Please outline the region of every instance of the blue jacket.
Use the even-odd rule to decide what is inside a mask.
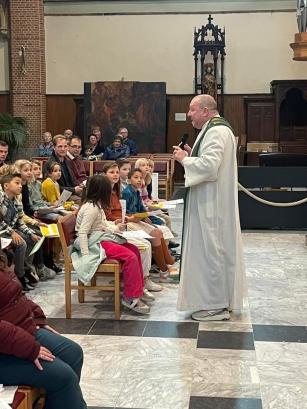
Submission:
[[[122,194],[122,198],[127,201],[126,202],[126,210],[127,214],[131,214],[138,213],[146,212],[146,208],[144,206],[141,198],[140,193],[137,189],[137,191],[131,186],[133,185],[129,185],[123,190]]]
[[[128,139],[126,139],[122,142],[129,147],[131,157],[132,156],[134,156],[138,154],[138,151],[136,143],[133,139],[126,138]]]
[[[123,145],[117,148],[115,148],[112,144],[108,146],[105,151],[102,158],[104,160],[114,160],[114,161],[120,158],[125,158],[129,156],[130,155],[130,151],[128,146],[127,145]]]

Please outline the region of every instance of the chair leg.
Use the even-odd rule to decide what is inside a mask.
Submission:
[[[78,288],[78,299],[79,303],[84,303],[85,297],[85,293],[84,286],[82,282],[78,280],[78,286],[80,286],[84,288],[82,289]]]
[[[115,300],[114,299],[115,305],[115,318],[116,320],[120,320],[121,313],[120,308],[121,304],[120,295],[120,270],[118,266],[117,265],[116,270],[114,275],[115,281],[115,292],[114,296]]]
[[[65,268],[65,298],[66,318],[69,319],[70,319],[72,315],[72,311],[71,292],[71,273],[68,267],[66,265]]]
[[[91,286],[96,286],[97,284],[97,277],[98,276],[94,275],[91,280]]]

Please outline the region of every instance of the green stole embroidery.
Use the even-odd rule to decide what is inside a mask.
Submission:
[[[231,126],[228,122],[227,120],[222,117],[215,117],[211,118],[204,132],[195,145],[192,150],[191,155],[191,156],[196,157],[198,156],[200,145],[206,134],[210,129],[216,126],[225,126],[229,128],[230,128],[231,131],[234,132]]]

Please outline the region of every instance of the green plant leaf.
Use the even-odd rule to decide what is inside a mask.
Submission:
[[[27,123],[25,119],[21,117],[14,117],[7,113],[0,113],[0,139],[6,141],[11,149],[19,148],[19,147],[23,146],[25,142],[29,135],[28,131],[28,127]]]

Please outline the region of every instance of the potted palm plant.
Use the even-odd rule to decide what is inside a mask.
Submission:
[[[28,127],[27,123],[25,119],[21,117],[14,117],[8,113],[0,113],[0,140],[3,140],[8,143],[10,156],[15,155],[18,149],[23,146],[29,134],[28,131]]]

